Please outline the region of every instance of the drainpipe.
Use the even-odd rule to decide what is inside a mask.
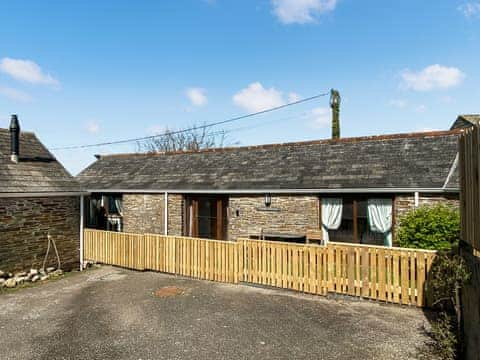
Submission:
[[[164,222],[164,235],[168,235],[168,192],[165,192],[164,195],[164,215],[165,213]]]
[[[81,195],[80,198],[80,271],[82,271],[84,267],[83,268],[83,263],[84,243],[84,195]]]
[[[419,192],[415,192],[414,195],[414,207],[417,208],[418,208],[419,204]]]

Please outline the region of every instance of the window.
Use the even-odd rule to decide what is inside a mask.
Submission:
[[[188,236],[213,239],[224,239],[226,235],[226,199],[221,197],[195,196],[197,197],[187,197],[186,202],[186,213],[185,234]]]
[[[340,226],[337,230],[329,230],[328,232],[330,241],[337,242],[342,242],[357,243],[373,245],[384,245],[384,234],[377,232],[372,232],[369,225],[368,218],[368,212],[367,208],[368,204],[368,198],[363,196],[348,196],[343,198],[343,207],[342,218]],[[378,196],[373,197],[378,198]]]

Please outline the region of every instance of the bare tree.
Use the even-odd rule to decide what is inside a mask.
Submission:
[[[169,152],[187,150],[197,150],[211,148],[220,148],[226,146],[227,134],[227,130],[219,130],[215,131],[211,128],[206,127],[203,125],[195,125],[190,127],[188,131],[179,131],[167,129],[162,133],[157,136],[153,137],[137,142],[137,151],[150,153],[159,152]]]

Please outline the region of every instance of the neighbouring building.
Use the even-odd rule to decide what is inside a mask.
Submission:
[[[47,235],[50,234],[57,246],[63,270],[79,266],[80,228],[80,198],[83,193],[78,183],[42,144],[32,132],[21,132],[17,117],[13,115],[9,129],[0,129],[0,269],[6,271],[15,271],[33,268],[38,268],[42,265],[47,249]],[[56,264],[55,253],[51,250],[48,264]]]
[[[456,120],[453,124],[451,128],[452,130],[457,129],[463,129],[471,127],[475,125],[480,125],[480,114],[471,114],[467,115],[459,115]]]
[[[78,175],[77,179],[91,195],[86,203],[87,226],[91,227],[138,233],[157,233],[234,240],[241,237],[302,241],[308,231],[323,231],[323,238],[328,240],[392,246],[395,242],[395,228],[401,215],[419,205],[443,202],[458,204],[459,192],[457,141],[461,130],[444,131],[349,138],[267,145],[162,153],[138,154],[124,154],[97,156],[97,160]]]

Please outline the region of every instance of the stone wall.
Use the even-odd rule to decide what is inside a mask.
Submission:
[[[179,236],[183,235],[184,213],[184,206],[183,195],[173,194],[168,194],[168,235],[175,235]]]
[[[133,233],[143,233],[164,234],[164,194],[123,194],[123,231]]]
[[[423,194],[419,193],[419,206],[426,205],[434,205],[439,203],[443,203],[448,204],[459,207],[459,194]],[[397,219],[409,211],[413,210],[415,207],[415,203],[414,194],[403,194],[395,196],[395,218]]]
[[[165,220],[164,207],[165,203],[164,198],[164,194],[123,194],[123,231],[133,233],[143,233],[164,234],[164,224]],[[182,235],[183,229],[183,196],[176,194],[168,194],[168,233],[172,235]]]
[[[47,248],[47,234],[50,233],[54,240],[58,249],[63,270],[68,270],[79,267],[80,211],[80,204],[79,197],[41,197],[37,198],[0,198],[0,270],[13,272],[33,268],[38,268],[42,265]],[[56,266],[55,251],[51,249],[49,255],[48,266]]]
[[[306,233],[307,230],[319,229],[319,201],[317,196],[309,195],[272,195],[270,208],[266,209],[264,202],[264,195],[257,195],[241,196],[231,195],[229,201],[228,240],[234,240],[239,237],[246,237],[250,234],[258,234],[262,231],[267,232],[290,233]]]

